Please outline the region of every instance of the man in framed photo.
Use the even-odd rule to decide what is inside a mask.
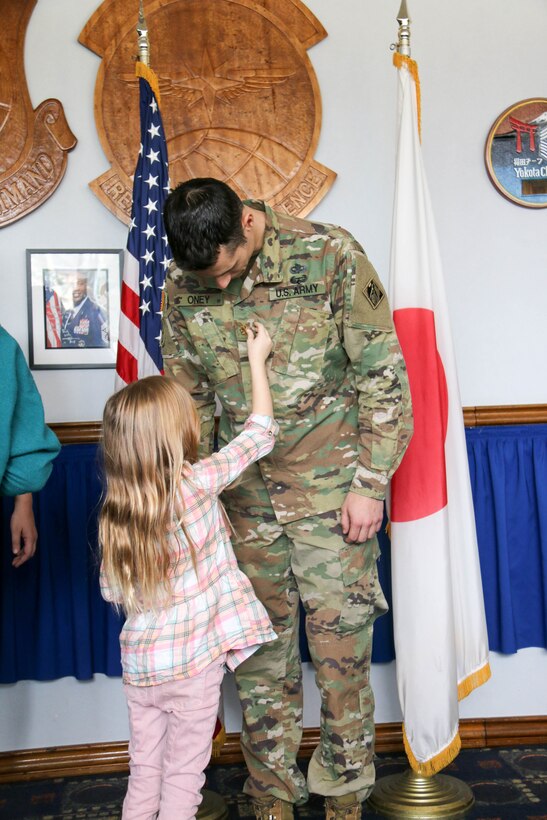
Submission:
[[[61,338],[63,347],[80,347],[97,348],[109,346],[109,332],[108,323],[102,308],[88,295],[89,275],[86,271],[74,271],[71,277],[73,308],[64,312],[63,317]]]

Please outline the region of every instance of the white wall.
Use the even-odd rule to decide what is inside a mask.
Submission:
[[[127,710],[120,680],[96,675],[93,681],[79,682],[72,677],[41,684],[29,681],[0,687],[0,751],[43,747],[128,740]],[[461,703],[460,714],[461,718],[486,718],[544,714],[546,710],[545,677],[545,650],[530,648],[510,657],[491,653],[492,679]],[[402,718],[397,697],[394,663],[372,665],[372,681],[376,702],[376,723],[399,722]],[[304,664],[304,689],[305,693],[304,726],[317,728],[320,703],[311,664]],[[223,689],[226,726],[228,732],[239,732],[241,724],[240,712],[233,677],[229,676],[224,680]]]
[[[544,44],[547,19],[546,0],[520,0],[517,14],[513,0],[408,0],[412,23],[413,56],[418,60],[422,84],[423,150],[436,213],[464,405],[547,403],[544,354],[547,348],[546,295],[547,250],[546,211],[521,208],[505,200],[490,183],[484,165],[484,145],[489,129],[502,110],[521,99],[544,95]],[[396,78],[388,45],[396,40],[398,0],[306,0],[326,29],[329,36],[310,51],[323,98],[323,126],[316,158],[339,173],[333,188],[314,212],[314,218],[343,224],[362,242],[385,281],[388,272],[393,179]],[[0,322],[28,349],[25,248],[122,248],[127,231],[92,194],[87,184],[109,167],[96,134],[93,112],[93,90],[100,59],[77,43],[78,34],[97,5],[97,0],[39,0],[27,31],[25,55],[27,79],[33,106],[50,96],[62,100],[69,125],[80,142],[69,156],[67,174],[53,196],[35,212],[0,231]],[[126,739],[128,730],[119,681],[97,676],[93,682],[79,683],[71,679],[42,684],[27,682],[0,687],[0,750]],[[547,713],[547,689],[539,683],[547,678],[547,652],[531,648],[509,657],[493,656],[494,679],[463,703],[462,715],[476,717]],[[49,421],[98,420],[113,383],[112,370],[35,372]],[[378,723],[400,719],[392,665],[373,667]],[[306,726],[317,726],[318,703],[310,669],[306,670]],[[236,732],[240,719],[231,681],[227,683],[227,727]]]

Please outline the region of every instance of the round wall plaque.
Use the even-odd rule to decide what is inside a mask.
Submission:
[[[519,205],[530,208],[547,208],[547,98],[531,98],[512,105],[499,116],[491,128],[486,142],[485,159],[487,168],[491,181],[503,196]]]

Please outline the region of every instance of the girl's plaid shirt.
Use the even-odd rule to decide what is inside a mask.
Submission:
[[[180,488],[184,524],[195,547],[195,569],[186,538],[180,527],[171,534],[172,552],[171,570],[172,600],[170,607],[131,616],[127,619],[120,634],[121,654],[124,682],[134,685],[152,685],[197,674],[220,655],[226,653],[228,668],[233,669],[261,645],[276,638],[265,609],[256,597],[249,579],[239,570],[230,539],[224,511],[218,500],[218,495],[250,465],[273,450],[278,424],[271,418],[251,414],[240,434],[220,451],[190,467]],[[116,591],[110,588],[101,567],[101,593],[108,602],[120,601]]]

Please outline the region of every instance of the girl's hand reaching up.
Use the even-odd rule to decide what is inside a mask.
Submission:
[[[260,322],[252,322],[247,328],[247,341],[248,355],[251,372],[252,394],[252,413],[273,417],[273,409],[271,396],[265,364],[267,358],[272,348],[272,341],[266,328]]]
[[[263,324],[255,321],[246,326],[247,336],[248,357],[251,365],[258,364],[264,364],[268,356],[272,349],[273,344],[270,336]]]

